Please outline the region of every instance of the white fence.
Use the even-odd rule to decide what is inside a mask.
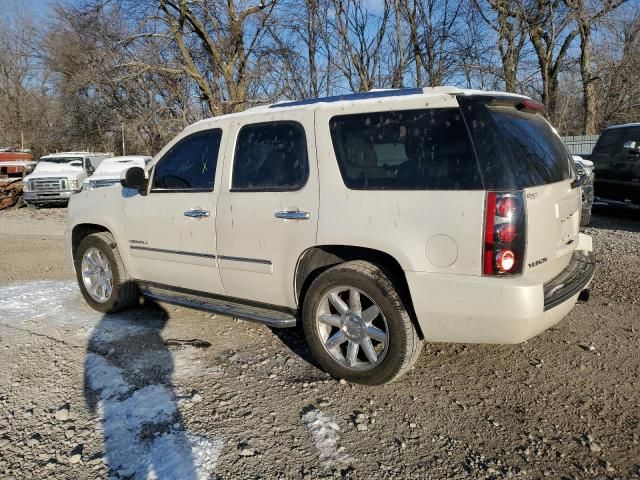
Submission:
[[[581,136],[567,136],[561,137],[563,141],[566,145],[572,154],[581,155],[591,155],[593,149],[600,135],[583,135]]]

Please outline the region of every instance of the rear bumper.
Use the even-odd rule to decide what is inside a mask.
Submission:
[[[586,288],[591,281],[595,270],[595,254],[591,251],[580,250],[575,252],[570,263],[566,269],[559,275],[543,286],[544,294],[544,310],[546,311],[564,303],[571,298],[579,294],[582,290]]]
[[[589,285],[593,275],[595,262],[591,247],[590,237],[582,235],[582,240],[569,265],[559,276],[546,284],[542,284],[523,278],[510,279],[409,272],[405,272],[418,322],[426,340],[431,341],[477,343],[519,343],[535,336],[556,324],[568,314],[575,304],[581,291]]]
[[[24,200],[28,203],[63,203],[68,201],[71,196],[79,192],[80,191],[58,191],[54,192],[24,192],[23,195]]]

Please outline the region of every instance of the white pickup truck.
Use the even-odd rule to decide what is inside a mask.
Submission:
[[[104,159],[113,155],[105,153],[75,152],[62,152],[41,157],[34,171],[24,179],[24,190],[23,197],[26,203],[36,205],[66,204],[72,195],[82,190],[84,180],[91,175]]]

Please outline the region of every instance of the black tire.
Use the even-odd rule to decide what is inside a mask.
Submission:
[[[588,210],[583,210],[581,213],[580,227],[588,227],[591,221],[591,217],[592,213],[590,209]]]
[[[304,333],[308,344],[314,356],[322,368],[333,376],[351,382],[372,385],[377,385],[392,382],[401,376],[414,365],[421,351],[422,343],[401,297],[392,283],[380,268],[366,261],[351,261],[331,267],[318,276],[311,284],[304,299],[302,316]],[[331,290],[340,286],[346,286],[358,289],[375,302],[386,319],[389,339],[386,354],[379,364],[368,370],[360,371],[349,368],[336,361],[326,350],[317,328],[315,315],[322,298]]]
[[[117,248],[116,242],[111,234],[106,232],[102,232],[89,235],[82,239],[76,252],[74,260],[77,280],[83,296],[88,304],[94,309],[103,313],[112,313],[126,309],[136,305],[140,295],[139,290],[133,281],[129,278]],[[101,303],[93,299],[87,291],[82,278],[82,259],[86,251],[93,247],[99,249],[108,260],[112,273],[113,288],[110,296],[106,302]]]

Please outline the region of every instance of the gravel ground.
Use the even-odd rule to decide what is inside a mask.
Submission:
[[[0,479],[187,478],[435,478],[640,478],[639,347],[640,217],[627,212],[597,211],[587,233],[592,235],[599,262],[590,302],[578,306],[558,326],[523,344],[508,346],[448,344],[427,344],[415,368],[395,384],[375,388],[336,382],[314,366],[299,331],[274,331],[262,326],[170,306],[146,305],[123,314],[102,316],[85,306],[63,252],[64,209],[34,210],[0,211]]]

